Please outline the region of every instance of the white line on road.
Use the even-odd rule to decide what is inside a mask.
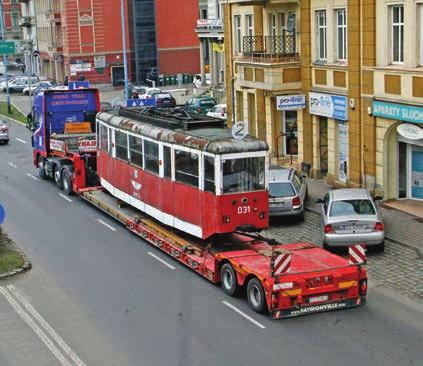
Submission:
[[[28,142],[24,140],[16,137],[15,139],[20,142],[24,144],[25,144]]]
[[[26,175],[31,178],[37,181],[40,181],[40,179],[29,173],[26,174]]]
[[[62,349],[71,359],[77,366],[86,366],[85,364],[76,354],[63,339],[47,322],[13,285],[8,285],[7,288],[24,307],[29,314],[35,319],[48,334]]]
[[[148,252],[148,256],[149,255],[160,262],[165,265],[169,268],[173,270],[175,270],[175,267],[170,264],[158,256],[151,252]]]
[[[72,199],[71,199],[62,193],[58,193],[58,195],[64,199],[69,202],[72,202]]]
[[[97,219],[98,222],[103,225],[110,229],[110,230],[115,231],[117,230],[112,226],[108,224],[102,220],[101,219]]]
[[[39,338],[47,347],[51,352],[58,360],[62,366],[73,366],[64,356],[60,351],[44,332],[35,322],[24,310],[21,306],[11,295],[5,287],[0,287],[0,291],[15,311],[21,318],[34,332]]]
[[[17,168],[17,166],[12,162],[8,162],[8,164],[10,167]]]
[[[267,328],[265,326],[254,319],[240,310],[236,307],[230,303],[226,301],[222,301],[222,303],[233,310],[258,327],[262,329],[263,329]]]

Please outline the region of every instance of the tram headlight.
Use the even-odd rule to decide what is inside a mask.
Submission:
[[[225,215],[224,217],[223,215],[223,222],[225,223],[229,223],[230,221],[230,216],[229,215]]]
[[[266,215],[265,212],[261,211],[263,212],[260,212],[259,217],[260,219],[264,219]]]

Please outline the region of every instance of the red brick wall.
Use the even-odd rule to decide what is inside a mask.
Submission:
[[[199,13],[198,0],[185,0],[181,1],[169,0],[156,0],[156,18],[157,42],[159,61],[158,59],[160,73],[165,74],[190,73],[198,73],[200,68],[199,47],[199,41],[195,30],[196,26],[196,22],[199,17]]]

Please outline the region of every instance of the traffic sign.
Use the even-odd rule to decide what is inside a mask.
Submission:
[[[4,55],[8,55],[15,54],[15,43],[12,41],[0,41],[0,54]]]
[[[2,205],[0,203],[0,224],[2,224],[5,218],[5,211]]]
[[[128,99],[127,102],[127,107],[155,107],[156,105],[156,100],[152,98],[150,99]]]

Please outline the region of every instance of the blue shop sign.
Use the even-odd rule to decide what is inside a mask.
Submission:
[[[339,120],[346,121],[348,120],[347,97],[343,96],[326,94],[321,93],[309,92],[309,105],[310,113],[316,115],[324,116],[329,118],[333,118]]]
[[[5,211],[2,205],[0,203],[0,224],[2,224],[5,218]]]
[[[375,100],[373,104],[372,110],[373,116],[385,118],[416,123],[423,123],[423,107],[402,104]]]

